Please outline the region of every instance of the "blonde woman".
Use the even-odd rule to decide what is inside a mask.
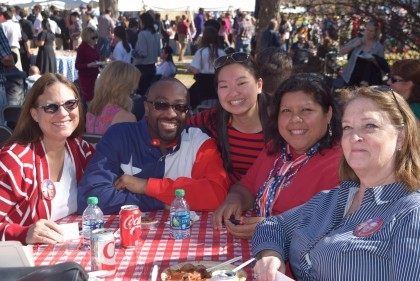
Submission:
[[[140,77],[140,72],[137,68],[130,64],[122,61],[113,61],[102,71],[95,84],[94,97],[90,103],[88,108],[88,112],[86,118],[86,132],[94,134],[104,134],[110,125],[122,122],[137,122],[136,117],[131,112],[133,104],[131,97],[132,93],[136,90]]]

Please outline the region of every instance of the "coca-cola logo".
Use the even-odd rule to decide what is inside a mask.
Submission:
[[[141,218],[140,216],[136,216],[132,215],[128,217],[123,221],[123,225],[122,223],[124,229],[128,229],[130,230],[130,234],[132,235],[136,229],[141,227]]]
[[[104,245],[103,250],[103,255],[105,259],[110,260],[114,258],[115,252],[115,245],[114,241],[111,241]]]

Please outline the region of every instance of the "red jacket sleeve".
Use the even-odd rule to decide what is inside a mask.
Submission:
[[[154,178],[149,178],[146,190],[146,194],[160,200],[169,206],[174,198],[174,193],[176,189],[181,188],[185,189],[185,198],[189,205],[191,210],[200,211],[214,211],[224,200],[227,194],[228,188],[230,183],[226,172],[223,167],[223,164],[214,139],[209,139],[203,143],[197,153],[196,159],[193,166],[191,174],[191,178],[181,177],[174,180],[167,178],[160,179]]]
[[[25,200],[30,200],[30,198],[25,199],[25,187],[29,179],[24,180],[24,171],[26,168],[19,169],[15,167],[19,167],[14,158],[10,156],[7,152],[2,152],[0,155],[0,238],[1,241],[8,240],[17,240],[23,243],[25,243],[26,236],[29,226],[23,226],[15,222],[19,222],[22,221],[22,217],[26,215],[26,210],[21,209],[18,207],[18,203]],[[19,210],[15,210],[15,208],[19,208]]]

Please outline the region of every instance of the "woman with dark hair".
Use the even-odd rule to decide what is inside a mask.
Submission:
[[[36,59],[36,64],[40,70],[41,74],[50,73],[56,73],[57,71],[56,62],[56,58],[54,48],[55,35],[51,30],[50,25],[48,19],[44,19],[42,22],[42,31],[38,35],[36,42],[36,45],[39,47],[38,52]]]
[[[173,61],[173,52],[172,48],[168,45],[163,48],[162,49],[160,57],[162,61],[161,63],[157,65],[156,76],[160,77],[159,78],[159,79],[163,77],[175,77],[175,76],[177,72],[177,68]]]
[[[241,180],[232,186],[225,201],[214,214],[213,219],[215,228],[221,228],[224,221],[227,231],[236,237],[250,238],[254,232],[256,225],[266,217],[284,212],[306,202],[320,191],[334,187],[338,184],[338,169],[341,153],[338,143],[341,136],[340,118],[334,99],[322,77],[311,73],[305,73],[292,76],[283,83],[276,92],[271,106],[273,114],[269,122],[270,133],[267,145]],[[242,212],[252,209],[255,211],[254,216],[246,218],[242,217]],[[230,221],[231,216],[240,221],[241,225],[236,225]]]
[[[114,40],[117,42],[115,46],[112,54],[111,57],[112,60],[118,60],[123,61],[127,63],[131,63],[132,57],[131,55],[132,49],[127,39],[127,35],[126,30],[123,26],[118,26],[114,28]]]
[[[215,70],[214,65],[214,61],[219,57],[225,55],[224,51],[218,47],[218,31],[214,28],[208,25],[204,30],[200,43],[200,47],[194,55],[192,61],[188,67],[188,70],[194,74],[195,82],[189,89],[190,95],[190,104],[193,109],[205,100],[217,99],[217,93],[215,88],[214,77]]]
[[[161,42],[159,33],[156,30],[154,24],[154,19],[150,13],[146,12],[142,14],[141,13],[140,17],[142,29],[138,34],[138,38],[135,49],[133,53],[134,60],[134,64],[141,71],[141,76],[138,89],[138,93],[141,95],[145,95],[152,82],[154,81],[154,77],[156,73],[156,63],[160,53],[161,47]]]
[[[388,84],[391,88],[404,97],[407,101],[414,113],[418,120],[420,117],[420,59],[405,59],[395,62],[392,66],[390,72],[390,77],[388,81]]]
[[[201,127],[206,128],[217,141],[219,150],[220,150],[226,171],[228,171],[231,182],[235,183],[240,180],[255,160],[264,146],[264,136],[267,132],[267,124],[268,122],[266,96],[261,94],[262,88],[262,80],[258,75],[255,65],[247,53],[235,53],[220,57],[215,61],[214,66],[216,70],[215,76],[218,98],[218,103],[216,107],[208,110],[203,111],[191,117],[190,124]]]
[[[3,240],[18,240],[25,244],[34,244],[41,243],[52,244],[63,242],[63,234],[55,221],[77,211],[77,183],[83,174],[87,163],[93,152],[93,147],[79,137],[84,133],[84,119],[83,108],[80,104],[80,96],[75,86],[60,74],[49,73],[44,75],[36,81],[27,96],[21,111],[19,119],[12,135],[0,152],[0,235]]]
[[[297,280],[384,281],[402,280],[407,281],[418,281],[420,274],[420,138],[419,126],[406,101],[397,93],[387,87],[374,86],[348,90],[345,96],[341,126],[343,131],[341,141],[343,156],[339,167],[341,183],[328,192],[320,192],[305,204],[276,216],[269,217],[259,224],[252,239],[252,253],[257,260],[254,270],[255,280],[274,281],[279,272],[285,272],[285,262],[289,262]],[[324,173],[324,167],[320,164],[318,169]]]

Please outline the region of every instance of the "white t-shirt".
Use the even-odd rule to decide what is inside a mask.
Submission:
[[[112,58],[113,60],[117,60],[124,61],[124,62],[131,63],[132,51],[130,44],[129,45],[130,50],[131,51],[127,52],[123,45],[122,41],[119,41],[116,45],[112,54]]]
[[[162,77],[174,77],[177,71],[175,64],[168,61],[164,61],[156,67],[156,75],[162,75]]]
[[[67,150],[66,149],[64,161],[63,172],[60,181],[54,183],[56,191],[55,196],[51,201],[51,220],[55,221],[67,216],[77,211],[77,190],[76,173],[75,166]]]
[[[199,70],[200,73],[207,74],[213,74],[215,73],[214,64],[213,66],[214,61],[210,61],[210,52],[209,54],[210,49],[207,47],[205,48],[200,48],[195,54],[190,65],[195,68]],[[218,57],[225,55],[225,53],[222,49],[218,49]]]

